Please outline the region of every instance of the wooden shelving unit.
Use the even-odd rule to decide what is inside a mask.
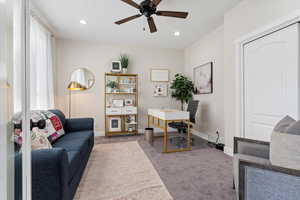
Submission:
[[[138,134],[138,74],[125,74],[105,73],[105,94],[104,92],[105,99],[105,110],[104,108],[105,114],[105,136],[135,135]],[[125,100],[128,99],[133,99],[133,105],[126,107],[124,104],[124,107],[114,107],[112,100]],[[111,119],[120,117],[121,121],[121,130],[115,131],[111,131]],[[117,88],[111,89],[106,85],[111,81],[117,82]],[[108,111],[110,110],[117,110],[119,113],[119,110],[123,110],[122,113],[113,114]],[[131,108],[136,111],[133,113],[127,113],[127,108]],[[136,123],[128,123],[128,120],[134,118]],[[130,126],[132,129],[128,130]]]

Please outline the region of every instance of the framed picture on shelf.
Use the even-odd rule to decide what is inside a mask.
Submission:
[[[119,73],[122,72],[121,62],[119,61],[112,61],[111,70],[111,72],[115,73]]]
[[[167,69],[151,69],[151,77],[150,77],[152,82],[169,82],[169,70]]]
[[[116,132],[121,131],[121,118],[119,117],[111,117],[109,120],[109,131],[112,132]]]
[[[125,99],[125,106],[133,106],[134,104],[134,103],[133,99]]]
[[[167,97],[168,95],[168,84],[154,84],[153,89],[153,96],[156,97]]]
[[[122,99],[113,99],[112,102],[112,106],[115,107],[124,107],[124,100]]]
[[[213,92],[213,62],[209,62],[193,69],[195,70],[193,71],[194,75],[195,93],[198,94],[212,94]]]

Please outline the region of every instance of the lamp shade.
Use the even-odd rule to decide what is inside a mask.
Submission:
[[[69,91],[70,90],[75,90],[73,91],[78,90],[86,90],[87,88],[82,85],[81,84],[74,81],[71,81],[68,86]]]
[[[88,70],[84,68],[81,68],[76,70],[72,73],[71,78],[68,87],[69,90],[86,90],[92,87],[95,81],[94,75]]]

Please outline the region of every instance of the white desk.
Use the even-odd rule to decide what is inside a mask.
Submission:
[[[186,151],[190,151],[191,149],[191,141],[190,120],[190,114],[189,112],[171,109],[149,109],[148,112],[148,128],[152,125],[156,127],[161,128],[164,132],[164,153],[181,152]],[[184,122],[188,124],[188,135],[187,146],[188,147],[184,148],[169,150],[168,147],[168,138],[169,140],[168,133],[168,124],[171,122]]]

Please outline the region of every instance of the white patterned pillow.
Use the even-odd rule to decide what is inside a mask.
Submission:
[[[42,130],[37,128],[33,128],[31,132],[31,150],[48,149],[52,149],[52,146],[47,138],[45,134],[45,130]]]
[[[273,165],[279,166],[285,168],[295,169],[300,170],[300,121],[296,121],[293,119],[287,116],[276,125],[278,126],[275,127],[271,137],[270,150],[270,160]]]

